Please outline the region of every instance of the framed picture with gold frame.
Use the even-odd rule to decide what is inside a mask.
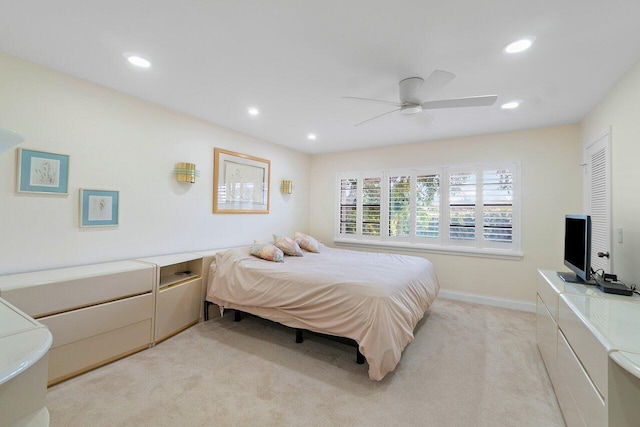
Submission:
[[[259,158],[214,147],[214,159],[213,208],[213,213],[269,213],[270,164],[269,160]]]

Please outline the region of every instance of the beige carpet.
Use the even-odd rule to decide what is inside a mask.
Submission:
[[[416,340],[406,348],[399,366],[381,382],[369,381],[366,365],[356,365],[354,348],[309,335],[302,344],[296,344],[292,330],[251,316],[235,324],[231,314],[202,323],[154,347],[50,388],[47,403],[53,426],[403,426],[564,426],[554,393],[535,343],[535,314],[438,299],[416,329]]]

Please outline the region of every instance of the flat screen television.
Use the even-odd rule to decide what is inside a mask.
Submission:
[[[565,282],[581,283],[585,282],[592,283],[591,276],[591,217],[588,215],[565,215],[565,222],[564,257],[564,265],[572,271],[571,273],[560,272],[559,275]]]

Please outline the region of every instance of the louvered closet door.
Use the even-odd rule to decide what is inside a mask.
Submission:
[[[608,273],[613,272],[612,260],[611,229],[611,184],[610,161],[610,133],[607,133],[587,148],[585,153],[586,161],[586,177],[585,181],[586,189],[585,194],[586,210],[592,220],[592,246],[591,263],[594,270],[601,269]],[[609,253],[609,257],[597,257],[599,253]]]

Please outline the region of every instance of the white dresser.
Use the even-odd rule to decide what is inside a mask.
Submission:
[[[49,426],[49,415],[46,405],[47,369],[48,351],[52,343],[52,335],[44,326],[27,315],[0,298],[0,426],[24,426]]]
[[[106,263],[0,276],[0,297],[17,307],[49,328],[53,336],[53,342],[49,356],[48,381],[51,385],[146,348],[152,344],[154,308],[154,270],[152,266],[133,261],[119,261]]]
[[[565,283],[558,277],[556,272],[539,270],[537,308],[537,342],[568,426],[640,426],[640,296],[627,297],[603,293],[593,286]]]

